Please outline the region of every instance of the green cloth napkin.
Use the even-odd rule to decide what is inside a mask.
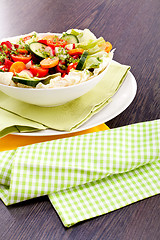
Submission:
[[[24,118],[10,112],[0,108],[0,137],[3,136],[4,136],[10,133],[30,131],[34,131],[38,129],[41,130],[47,129],[43,125],[35,122],[31,120],[27,119]]]
[[[40,130],[48,128],[64,131],[70,131],[80,126],[110,102],[112,97],[120,87],[130,67],[125,65],[122,65],[113,61],[110,66],[104,78],[89,92],[81,97],[66,104],[60,106],[54,107],[41,107],[21,102],[6,95],[0,91],[0,109],[4,110],[0,112],[0,137],[4,136],[10,132],[17,131],[34,131],[35,129]],[[4,113],[6,109],[7,113]],[[8,111],[9,113],[7,117]]]
[[[0,197],[6,205],[12,204],[29,199],[44,195],[49,195],[50,200],[62,221],[65,227],[69,227],[78,222],[104,214],[153,195],[160,193],[160,119],[148,122],[140,123],[105,131],[91,133],[79,136],[67,138],[20,147],[16,150],[6,151],[0,152]]]

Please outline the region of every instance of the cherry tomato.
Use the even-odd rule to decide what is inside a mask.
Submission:
[[[16,61],[18,62],[14,62],[11,66],[9,70],[9,72],[13,72],[14,75],[16,75],[16,74],[21,72],[22,70],[26,69],[26,65],[22,62],[20,61]]]
[[[21,40],[25,42],[26,41],[30,39],[31,38],[33,37],[30,35],[29,35],[25,37]]]
[[[42,68],[52,68],[56,66],[56,64],[57,66],[59,62],[59,58],[57,57],[53,57],[55,58],[50,59],[52,58],[46,58],[41,61],[40,64]]]
[[[48,73],[49,69],[40,67],[36,65],[31,65],[30,70],[32,72],[33,76],[40,77],[38,78],[45,77]]]
[[[84,50],[85,49],[79,48],[74,48],[76,49],[72,49],[68,51],[68,54],[72,56],[76,55],[80,55],[83,54]]]
[[[62,39],[60,39],[56,44],[57,47],[63,47],[63,48],[67,45],[67,41],[66,41]]]
[[[67,42],[61,39],[56,41],[48,40],[47,41],[47,45],[54,48],[57,47],[63,47],[64,48],[67,44]]]
[[[26,49],[22,48],[18,48],[17,51],[18,53],[23,54],[28,54],[28,51]]]
[[[112,44],[110,42],[106,42],[105,50],[108,54],[110,52],[112,48]]]
[[[31,59],[31,55],[25,56],[22,54],[17,55],[13,54],[12,53],[11,57],[14,62],[20,61],[21,62],[25,63],[25,64],[29,62]]]
[[[58,36],[54,35],[47,35],[45,36],[41,39],[46,40],[52,40],[56,41],[60,38]]]

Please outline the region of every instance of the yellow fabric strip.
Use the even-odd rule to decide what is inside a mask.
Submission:
[[[61,135],[47,136],[30,136],[12,135],[8,135],[0,139],[0,151],[11,150],[15,149],[18,147],[19,147],[31,144],[48,141],[57,139],[70,137],[78,135],[86,134],[88,133],[101,131],[109,129],[109,127],[104,124],[102,124],[97,126],[83,131]]]

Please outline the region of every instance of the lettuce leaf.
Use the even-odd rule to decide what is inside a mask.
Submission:
[[[98,52],[101,51],[102,51],[101,44],[102,46],[105,42],[106,41],[102,38],[104,37],[101,37],[95,40],[91,40],[91,39],[86,42],[87,41],[81,42],[76,44],[76,47],[82,48],[88,51],[89,54],[93,54]]]
[[[86,69],[95,68],[99,67],[100,64],[106,56],[107,59],[108,55],[105,51],[101,51],[94,54],[90,55],[89,54],[85,62],[85,67]]]
[[[80,43],[81,42],[86,42],[86,43],[91,40],[93,41],[97,39],[95,35],[88,29],[81,30],[75,29],[71,29],[70,32],[72,34],[76,36],[77,36],[77,37]]]

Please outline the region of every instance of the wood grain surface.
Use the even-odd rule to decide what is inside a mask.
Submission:
[[[126,125],[160,118],[160,0],[154,0],[96,0],[91,1],[83,0],[30,0],[26,1],[22,0],[0,0],[0,38],[8,37],[22,34],[30,32],[34,30],[38,32],[62,32],[70,28],[78,28],[82,29],[87,28],[94,32],[97,37],[102,36],[107,40],[111,42],[116,50],[114,58],[117,61],[131,66],[131,71],[134,75],[137,81],[138,88],[136,96],[134,100],[126,110],[118,116],[107,123],[110,128],[113,128]],[[69,239],[78,240],[97,240],[101,239],[114,240],[160,240],[160,196],[157,195],[96,218],[80,223],[68,229],[64,228],[59,218],[47,197],[43,197],[6,207],[0,200],[0,240],[15,240],[42,239],[46,240],[50,239],[63,240]]]

